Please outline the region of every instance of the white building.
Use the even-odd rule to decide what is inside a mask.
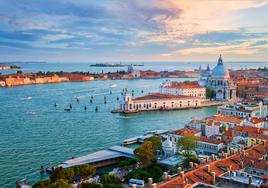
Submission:
[[[206,75],[202,76],[199,82],[202,85],[211,89],[215,91],[216,96],[216,100],[220,101],[231,100],[235,100],[236,98],[236,86],[233,81],[230,77],[228,69],[224,66],[222,59],[222,57],[220,56],[217,63],[216,67],[213,68],[212,73],[209,68],[209,66],[205,72]]]
[[[267,116],[267,105],[265,105],[261,102],[257,102],[255,103],[236,103],[232,105],[224,105],[217,108],[217,113],[219,113],[226,116],[238,116],[243,118],[250,117],[257,117],[262,118]]]
[[[120,111],[123,112],[134,112],[143,111],[162,110],[183,109],[200,107],[203,100],[202,98],[185,96],[181,96],[171,95],[159,93],[153,93],[143,96],[135,98],[132,98],[131,95],[127,94],[127,92],[125,92],[121,93],[120,107]]]
[[[201,137],[201,133],[199,130],[195,129],[184,128],[182,129],[177,130],[170,132],[167,136],[167,138],[172,144],[173,149],[170,149],[170,146],[168,152],[173,151],[174,151],[174,155],[176,153],[177,149],[176,147],[178,139],[184,136],[192,136],[196,138],[197,147],[195,149],[196,153],[205,155],[218,154],[220,150],[224,148],[224,143],[223,145],[222,141],[209,139],[204,137]],[[165,148],[163,147],[164,152],[165,152]],[[169,146],[171,145],[169,142]]]
[[[193,129],[201,130],[202,136],[209,137],[217,135],[222,135],[224,131],[225,131],[236,126],[242,126],[243,124],[246,120],[242,119],[238,118],[240,117],[235,117],[219,115],[213,115],[215,116],[211,116],[201,119],[203,120],[193,120],[186,124],[186,127]]]
[[[198,82],[185,82],[187,83],[182,82],[170,81],[166,81],[160,86],[161,92],[161,93],[175,95],[191,96],[205,98],[206,96],[206,88],[202,86],[199,85]]]

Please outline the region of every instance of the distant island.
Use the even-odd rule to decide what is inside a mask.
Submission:
[[[17,70],[22,68],[19,66],[14,65],[10,65],[0,64],[0,70],[7,70],[16,69]]]
[[[99,63],[90,65],[92,67],[123,67],[130,66],[128,64],[116,63]],[[145,66],[142,64],[130,64],[133,66]]]

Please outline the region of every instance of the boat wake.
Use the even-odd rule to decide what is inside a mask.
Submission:
[[[29,115],[35,115],[37,113],[32,111],[27,111],[26,114]]]
[[[32,97],[30,95],[29,97],[23,98],[20,99],[22,100],[32,100]]]

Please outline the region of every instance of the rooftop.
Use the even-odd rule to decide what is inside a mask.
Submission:
[[[198,133],[200,132],[200,131],[196,129],[182,128],[183,129],[179,129],[171,132],[170,134],[173,134],[183,136],[193,136]]]
[[[186,89],[190,88],[199,89],[204,89],[205,87],[200,86],[197,81],[185,82],[169,81],[167,82],[166,82],[160,87],[167,88],[177,88]]]
[[[153,93],[143,96],[134,98],[133,100],[160,100],[179,100],[194,99],[198,99],[197,97],[183,96],[172,95],[160,93]]]
[[[264,156],[268,151],[268,146],[267,142],[263,142],[261,143],[256,145],[248,149],[241,153],[236,153],[226,158],[224,158],[217,160],[209,162],[210,163],[200,165],[199,167],[186,173],[182,176],[183,175],[179,175],[175,177],[168,181],[159,183],[156,188],[166,188],[171,187],[182,188],[188,186],[190,186],[198,182],[207,184],[212,185],[213,183],[213,173],[215,173],[216,179],[220,176],[224,174],[229,170],[236,171],[236,170],[240,170],[242,168],[241,163],[242,161],[245,167],[246,166],[250,165],[252,160],[254,161],[258,159],[260,156]]]
[[[215,115],[214,116],[210,116],[205,118],[205,120],[221,121],[226,122],[232,123],[239,124],[243,122],[243,121],[244,120],[239,117],[231,116]]]

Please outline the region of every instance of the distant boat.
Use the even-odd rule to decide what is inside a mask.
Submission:
[[[114,83],[109,86],[112,88],[114,88],[118,86]]]
[[[28,100],[31,100],[33,98],[31,97],[27,97]]]

